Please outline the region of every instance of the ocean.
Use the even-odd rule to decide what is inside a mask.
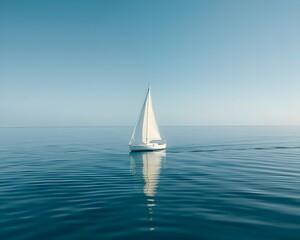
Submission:
[[[132,127],[51,127],[47,128],[0,128],[0,239],[32,240],[37,239],[47,240],[96,239],[253,239],[300,239],[300,127],[161,127],[161,133],[166,138],[168,146],[166,151],[138,153],[129,153],[126,145],[131,137]]]

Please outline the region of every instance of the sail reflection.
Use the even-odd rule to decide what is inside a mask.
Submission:
[[[157,190],[161,168],[162,161],[166,156],[166,151],[156,151],[154,152],[136,152],[130,153],[130,170],[132,174],[142,178],[144,183],[143,190],[144,194],[146,197],[149,216],[149,221],[152,223],[148,230],[152,231],[156,229],[152,226],[153,222],[153,209],[155,206],[155,197]]]
[[[165,158],[166,154],[165,151],[156,151],[154,152],[135,152],[130,154],[130,168],[132,173],[135,174],[140,174],[137,172],[142,171],[143,178],[145,183],[144,185],[144,189],[143,189],[145,196],[151,198],[155,197],[158,183],[161,166],[162,159]],[[141,166],[141,162],[143,166],[139,168],[143,169],[135,169]]]
[[[157,185],[158,183],[161,166],[161,161],[163,156],[165,156],[165,153],[159,152],[152,152],[150,153],[145,153],[142,155],[143,165],[143,175],[145,183],[144,188],[144,194],[149,197],[154,197],[156,193]]]
[[[141,152],[131,153],[130,156],[131,161],[130,162],[130,167],[131,171],[134,175],[142,172],[144,183],[143,191],[147,199],[147,206],[150,214],[152,214],[153,207],[155,206],[155,200],[154,198],[156,194],[161,166],[162,159],[166,157],[166,151],[157,151],[155,152]]]

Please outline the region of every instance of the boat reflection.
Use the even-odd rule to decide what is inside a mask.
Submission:
[[[142,175],[144,182],[143,192],[147,199],[147,203],[148,211],[150,215],[150,220],[152,220],[153,208],[155,205],[155,197],[157,189],[161,167],[162,160],[166,157],[166,151],[156,151],[154,152],[136,152],[130,153],[130,167],[131,173],[135,175],[140,175],[142,172]],[[155,229],[150,229],[153,230]]]

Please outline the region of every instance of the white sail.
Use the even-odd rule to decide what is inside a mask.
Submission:
[[[161,140],[160,132],[159,131],[155,116],[150,90],[149,88],[142,108],[142,109],[137,123],[134,130],[129,145],[147,144],[154,140]]]
[[[155,114],[152,101],[152,97],[149,88],[148,93],[148,104],[147,108],[148,118],[147,127],[146,142],[148,143],[154,140],[161,140],[161,138],[158,126],[156,120]]]

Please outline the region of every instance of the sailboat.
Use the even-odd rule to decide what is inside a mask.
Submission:
[[[130,141],[128,145],[131,152],[132,151],[145,151],[162,150],[166,148],[166,142],[162,140],[155,116],[152,100],[150,89],[148,86],[147,94],[137,123],[135,127]]]

